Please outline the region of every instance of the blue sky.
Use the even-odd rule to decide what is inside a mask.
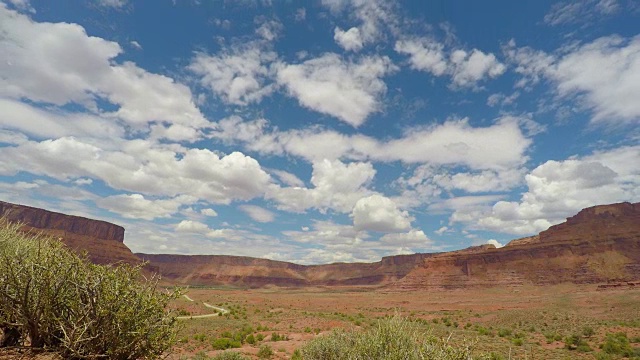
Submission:
[[[0,199],[113,222],[126,227],[125,243],[135,252],[244,255],[309,264],[342,261],[375,261],[387,255],[454,250],[489,242],[499,246],[512,239],[535,234],[591,205],[640,200],[640,2],[627,0],[543,1],[517,2],[338,0],[286,1],[51,1],[3,0],[0,9]]]

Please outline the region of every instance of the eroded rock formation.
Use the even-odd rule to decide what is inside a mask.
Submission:
[[[0,201],[0,216],[9,221],[23,224],[23,231],[38,232],[60,240],[79,253],[86,252],[91,261],[102,264],[122,262],[137,264],[141,262],[123,242],[125,229],[112,223],[59,213],[32,207],[4,202]]]
[[[40,231],[59,239],[78,251],[86,251],[93,262],[104,263],[149,261],[148,270],[158,271],[168,282],[195,285],[229,285],[253,287],[276,286],[383,286],[394,289],[444,289],[493,286],[515,286],[523,284],[589,283],[636,284],[640,279],[640,203],[625,203],[597,206],[585,209],[561,224],[553,226],[538,235],[514,240],[502,248],[486,245],[446,253],[402,255],[386,257],[375,263],[340,263],[309,266],[257,258],[217,255],[166,255],[132,254],[123,241],[125,231],[122,227],[102,221],[88,219],[0,201],[0,215],[11,221],[24,223],[24,231]]]

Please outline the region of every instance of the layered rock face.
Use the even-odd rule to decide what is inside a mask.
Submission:
[[[123,242],[124,231],[122,227],[102,221],[93,220],[0,201],[0,215],[13,222],[21,222],[25,231],[39,231],[59,239],[77,251],[86,251],[91,260],[97,263],[125,262],[135,264],[143,260],[150,263],[147,269],[159,272],[165,280],[171,283],[195,285],[230,285],[252,287],[277,286],[376,286],[399,290],[428,289],[444,289],[531,284],[545,285],[565,282],[580,283],[634,283],[640,280],[640,203],[625,203],[597,206],[585,209],[561,224],[553,226],[538,235],[514,240],[504,247],[497,250],[493,245],[485,245],[447,253],[402,255],[386,257],[375,263],[341,263],[307,266],[278,261],[245,257],[217,255],[164,255],[132,254]]]
[[[0,216],[11,222],[23,224],[22,230],[41,233],[60,240],[79,253],[86,252],[90,260],[96,263],[104,264],[122,262],[137,264],[141,262],[123,242],[125,229],[122,227],[108,222],[96,220],[54,212],[32,207],[4,202],[0,201]]]
[[[403,289],[482,287],[487,286],[533,284],[542,285],[566,282],[579,283],[589,283],[631,281],[640,279],[640,203],[622,203],[592,207],[583,210],[563,223],[552,227],[536,236],[515,240],[499,250],[490,245],[475,251],[465,250],[434,255],[392,286]]]
[[[418,254],[387,257],[376,263],[338,263],[323,265],[314,265],[308,266],[278,261],[245,257],[218,255],[163,255],[135,254],[158,269],[164,279],[183,284],[198,285],[231,285],[253,287],[261,287],[270,285],[299,287],[304,286],[378,285],[383,285],[401,279],[431,254]]]

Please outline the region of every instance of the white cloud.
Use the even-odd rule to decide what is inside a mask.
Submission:
[[[167,218],[178,211],[180,206],[194,202],[196,200],[191,197],[179,197],[172,199],[149,200],[140,194],[124,194],[120,195],[116,195],[103,198],[96,201],[96,205],[100,207],[119,214],[126,218],[152,220],[156,218]]]
[[[361,198],[371,193],[366,187],[372,180],[376,172],[370,163],[351,163],[347,164],[337,161],[322,160],[314,163],[311,181],[313,188],[295,187],[282,187],[272,184],[267,193],[266,198],[278,201],[278,209],[297,212],[302,212],[310,208],[314,208],[324,212],[329,209],[344,213],[351,212],[356,202]]]
[[[298,8],[295,13],[294,16],[295,21],[297,22],[304,21],[306,18],[306,8],[302,7],[304,8]]]
[[[204,234],[210,231],[209,225],[200,222],[189,220],[183,220],[179,223],[175,227],[176,232],[185,233],[191,233]]]
[[[400,53],[409,55],[410,67],[416,70],[432,72],[431,73],[436,76],[440,76],[447,72],[448,64],[444,51],[444,45],[434,40],[427,38],[420,39],[411,39],[398,41],[395,45],[395,51]]]
[[[575,98],[580,106],[593,112],[592,123],[637,123],[640,119],[640,103],[635,95],[640,93],[640,36],[627,39],[614,35],[597,39],[592,42],[569,48],[562,54],[555,56],[526,47],[517,49],[512,41],[505,51],[511,61],[517,64],[516,71],[524,76],[517,85],[535,84],[543,77],[555,84],[557,94],[560,99]]]
[[[474,215],[468,220],[472,221],[476,220],[479,227],[495,231],[524,235],[536,233],[562,221],[582,209],[590,206],[627,201],[635,202],[640,199],[640,160],[640,146],[634,146],[600,152],[581,158],[574,158],[561,161],[550,160],[539,166],[526,176],[528,191],[524,193],[520,202],[499,201],[487,211]]]
[[[121,8],[125,6],[128,2],[128,0],[98,0],[97,2],[100,6],[116,8]]]
[[[4,34],[0,41],[0,51],[4,59],[0,64],[0,95],[13,98],[23,98],[60,105],[77,102],[93,112],[98,111],[97,99],[104,99],[117,106],[117,111],[105,115],[116,116],[137,127],[150,121],[167,121],[195,127],[205,126],[207,122],[192,101],[190,89],[165,76],[146,72],[129,61],[118,65],[112,60],[123,51],[117,43],[87,35],[84,28],[76,24],[35,22],[26,16],[7,9],[0,3],[0,31]]]
[[[461,49],[453,50],[448,57],[445,51],[444,45],[430,38],[415,38],[411,39],[404,39],[396,42],[394,49],[399,53],[409,55],[409,59],[410,67],[416,70],[429,72],[435,76],[450,75],[452,88],[471,87],[476,87],[479,82],[489,78],[495,78],[503,74],[506,70],[506,66],[496,59],[495,54],[487,54],[478,49],[474,49],[470,52]]]
[[[273,222],[275,219],[276,215],[272,212],[259,206],[253,205],[242,205],[238,207],[241,210],[254,220],[258,222],[264,223]]]
[[[45,111],[22,102],[9,99],[4,99],[0,98],[0,126],[5,129],[17,130],[33,137],[43,139],[70,136],[100,138],[121,138],[124,134],[124,129],[113,121],[89,114],[81,113],[71,113],[53,110]]]
[[[469,125],[467,119],[454,121],[448,121],[443,124],[421,130],[416,128],[409,132],[402,138],[388,141],[370,155],[372,159],[391,161],[398,160],[408,163],[426,163],[442,165],[447,164],[456,164],[465,165],[473,169],[499,169],[520,164],[526,159],[524,153],[532,141],[523,135],[517,122],[510,119],[500,120],[493,126],[478,128]]]
[[[114,189],[140,193],[147,195],[174,197],[180,195],[188,195],[214,203],[228,204],[235,200],[248,200],[262,195],[271,182],[271,178],[260,166],[256,160],[241,153],[236,152],[223,156],[219,156],[209,150],[188,149],[167,145],[154,144],[144,140],[119,141],[112,149],[103,149],[92,144],[72,137],[64,137],[59,139],[37,142],[29,141],[13,147],[0,147],[0,157],[8,160],[0,163],[0,174],[11,175],[23,170],[33,174],[49,176],[61,180],[72,178],[85,177],[101,180]]]
[[[386,234],[380,238],[380,242],[392,245],[404,247],[416,248],[420,248],[422,249],[430,247],[432,244],[432,240],[427,237],[422,230],[411,229],[410,231],[402,233],[394,233]],[[414,253],[411,250],[410,253]]]
[[[492,245],[493,245],[497,248],[501,248],[505,246],[501,243],[494,239],[491,239],[486,242],[486,243]]]
[[[363,42],[358,28],[353,27],[346,31],[342,30],[339,26],[334,29],[334,39],[339,46],[348,51],[357,51],[361,50],[363,46]]]
[[[260,26],[256,30],[256,34],[263,38],[265,40],[270,42],[276,40],[280,35],[283,30],[283,24],[276,20],[269,20],[267,21],[263,21]]]
[[[506,67],[496,59],[495,55],[491,54],[486,54],[479,50],[475,49],[468,53],[463,50],[457,50],[452,53],[450,59],[452,66],[452,83],[454,86],[467,87],[475,86],[478,82],[486,78],[495,78],[505,73]]]
[[[368,197],[362,198],[357,201],[353,209],[352,216],[355,228],[360,230],[384,232],[401,232],[410,229],[412,220],[407,211],[401,211],[391,199],[380,195],[375,194]]]
[[[281,170],[277,170],[273,169],[269,171],[280,179],[280,181],[287,185],[291,187],[304,187],[304,182],[295,175],[289,172],[288,172]]]
[[[484,169],[503,170],[510,167],[519,167],[528,159],[525,154],[533,141],[524,135],[520,126],[526,125],[535,133],[533,124],[529,124],[532,120],[519,117],[505,116],[497,120],[495,124],[484,127],[469,126],[468,119],[450,120],[444,123],[427,127],[415,127],[406,129],[404,136],[393,139],[381,140],[360,134],[348,135],[315,127],[296,130],[268,132],[268,123],[263,120],[248,122],[242,122],[237,118],[219,126],[221,131],[212,135],[227,140],[236,139],[245,143],[248,149],[264,154],[272,154],[281,155],[288,154],[301,157],[311,162],[321,161],[325,159],[346,159],[388,162],[400,161],[407,164],[422,163],[437,165],[462,165],[474,169]]]
[[[439,235],[441,235],[448,231],[450,229],[446,226],[444,226],[435,231],[433,232]]]
[[[618,12],[621,8],[620,3],[616,0],[583,0],[581,1],[562,1],[554,4],[544,18],[544,22],[553,26],[568,24],[574,24],[581,23],[588,24],[614,14]]]
[[[132,40],[131,42],[130,40],[130,45],[134,48],[138,50],[142,50],[142,47],[140,43],[134,40]]]
[[[332,13],[339,14],[345,11],[354,18],[358,20],[360,24],[352,29],[357,29],[359,34],[358,36],[363,44],[369,44],[383,38],[389,33],[397,35],[399,33],[398,20],[395,9],[395,5],[393,1],[379,0],[322,0],[322,4],[330,9]]]
[[[365,122],[367,117],[380,109],[379,99],[386,91],[386,86],[381,78],[395,69],[388,57],[363,57],[357,62],[348,61],[333,53],[328,53],[317,58],[311,59],[299,64],[281,64],[277,72],[277,82],[286,87],[289,95],[298,99],[299,103],[303,106],[316,111],[334,116],[343,121],[355,127]]]
[[[273,91],[273,86],[266,84],[270,74],[269,63],[275,61],[277,56],[274,52],[262,50],[260,45],[256,43],[250,43],[243,46],[234,47],[215,55],[210,55],[203,53],[197,53],[189,66],[190,70],[200,77],[199,82],[228,104],[245,105],[258,102]]]
[[[208,208],[203,208],[205,209],[201,209],[200,213],[203,215],[211,217],[217,217],[218,215],[218,214],[215,210]]]

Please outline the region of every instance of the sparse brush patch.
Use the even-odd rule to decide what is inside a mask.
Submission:
[[[305,345],[301,348],[302,357],[306,360],[340,360],[363,359],[396,360],[432,359],[445,360],[472,360],[472,352],[470,346],[452,347],[447,341],[419,331],[415,324],[399,316],[390,318],[379,320],[372,328],[361,332],[337,330],[328,335],[316,338]],[[489,359],[489,355],[483,355],[475,359]]]
[[[233,351],[226,351],[213,357],[211,360],[249,360],[249,358],[237,352]]]
[[[157,359],[176,342],[176,318],[165,310],[169,301],[178,297],[180,291],[164,292],[159,290],[155,279],[141,281],[141,268],[124,265],[111,267],[91,264],[86,258],[77,255],[58,241],[39,235],[33,235],[20,231],[20,226],[0,219],[0,327],[5,335],[0,340],[0,346],[27,346],[59,352],[64,358],[71,359],[106,358],[115,360],[126,359]]]

